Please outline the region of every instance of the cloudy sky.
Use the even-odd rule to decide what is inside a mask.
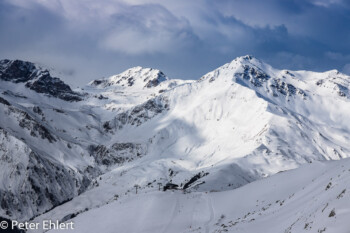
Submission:
[[[160,69],[172,78],[197,79],[207,72],[232,60],[238,56],[250,54],[278,68],[305,69],[321,71],[335,68],[350,75],[350,1],[345,0],[191,0],[71,0],[0,0],[0,58],[23,59],[47,65],[60,71],[70,84],[82,85],[93,79],[104,77],[121,72],[126,69],[138,65]]]

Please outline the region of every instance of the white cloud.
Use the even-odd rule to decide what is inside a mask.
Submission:
[[[313,0],[312,3],[318,6],[327,7],[331,6],[329,5],[338,4],[342,4],[343,2],[343,0]]]

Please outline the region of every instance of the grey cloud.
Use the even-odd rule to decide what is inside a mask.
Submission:
[[[348,70],[350,47],[348,43],[350,35],[350,10],[348,1],[326,0],[265,0],[238,0],[234,1],[224,0],[213,1],[205,0],[192,1],[148,0],[130,0],[126,1],[114,0],[78,0],[74,1],[62,0],[51,1],[31,0],[24,1],[18,0],[7,1],[3,0],[0,4],[0,58],[19,58],[47,64],[63,71],[75,70],[66,77],[69,82],[80,85],[93,79],[118,73],[129,67],[138,65],[159,68],[173,78],[198,78],[205,73],[241,55],[252,54],[279,68],[324,70],[336,68],[340,70]]]
[[[105,37],[101,39],[100,44],[103,48],[131,54],[150,53],[160,52],[162,53],[171,52],[191,46],[197,40],[196,36],[193,32],[189,23],[187,20],[175,17],[172,13],[162,6],[154,4],[148,4],[144,5],[130,6],[125,7],[119,12],[111,16],[111,24],[106,33]]]

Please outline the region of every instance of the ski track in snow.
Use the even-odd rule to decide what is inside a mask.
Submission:
[[[209,233],[210,229],[210,225],[213,221],[215,216],[214,210],[211,199],[210,195],[206,194],[207,203],[210,214],[209,220],[204,224],[205,228],[205,232],[208,233]]]
[[[171,229],[171,228],[175,218],[179,215],[180,206],[179,202],[179,198],[180,197],[176,196],[176,201],[173,208],[172,214],[165,227],[163,231],[161,232],[166,233]]]

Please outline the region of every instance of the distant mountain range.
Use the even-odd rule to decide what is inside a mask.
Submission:
[[[157,205],[173,208],[175,222],[167,222],[169,218],[161,218],[162,208],[150,206],[163,232],[256,232],[263,227],[270,230],[263,232],[345,232],[346,227],[336,228],[336,224],[350,227],[347,221],[339,222],[349,216],[349,208],[337,212],[336,217],[329,217],[331,204],[336,208],[344,206],[342,197],[348,194],[349,179],[343,174],[348,173],[350,152],[350,77],[335,70],[322,73],[307,71],[278,70],[251,56],[242,56],[224,65],[196,80],[177,80],[168,78],[164,73],[156,69],[135,67],[106,79],[95,79],[82,88],[73,89],[58,78],[51,75],[49,70],[32,63],[18,60],[0,60],[0,216],[7,219],[26,220],[54,219],[65,221],[77,217],[77,222],[83,230],[73,232],[85,232],[93,214],[115,214],[121,218],[127,218],[118,209],[147,215],[147,201],[150,197]],[[177,185],[181,191],[159,193],[159,188],[169,184]],[[157,232],[149,220],[141,223],[150,227],[142,231],[132,228],[125,232]],[[240,213],[234,212],[225,207],[225,203],[234,203]],[[187,213],[197,211],[200,217],[196,220]],[[139,193],[135,195],[135,185],[139,185]],[[241,198],[242,207],[238,207],[240,202],[236,198]],[[280,220],[277,225],[273,222],[275,218]],[[324,210],[327,216],[321,221]],[[346,159],[338,162],[324,161]],[[176,213],[183,209],[184,215]],[[329,191],[322,197],[324,189]],[[188,226],[191,217],[193,225]],[[106,229],[100,232],[113,232]],[[289,172],[283,172],[300,167]]]

